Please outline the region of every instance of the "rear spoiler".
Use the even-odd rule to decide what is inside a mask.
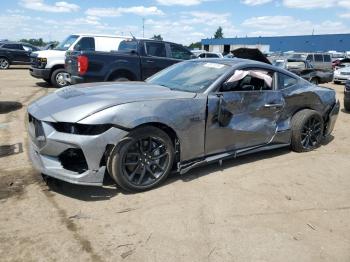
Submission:
[[[239,48],[232,51],[231,52],[235,57],[244,59],[248,59],[257,61],[269,64],[271,65],[271,63],[266,57],[259,49],[245,48]]]

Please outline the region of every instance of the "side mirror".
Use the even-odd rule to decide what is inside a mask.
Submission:
[[[228,126],[232,117],[232,113],[225,108],[226,103],[225,102],[222,95],[219,95],[218,109],[217,118],[219,125],[223,127]]]
[[[139,53],[135,50],[133,49],[129,51],[131,52],[129,53],[137,55]]]

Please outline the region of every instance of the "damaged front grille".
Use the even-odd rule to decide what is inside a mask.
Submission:
[[[63,168],[80,174],[88,170],[88,166],[84,155],[82,150],[80,149],[74,148],[70,148],[61,153],[58,158]]]

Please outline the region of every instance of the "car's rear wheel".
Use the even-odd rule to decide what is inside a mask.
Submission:
[[[65,75],[68,74],[65,70],[66,69],[59,68],[61,69],[57,69],[52,73],[51,78],[51,83],[57,88],[61,88],[68,85],[70,84],[66,81]]]
[[[345,110],[350,112],[350,100],[344,100],[344,106]]]
[[[164,131],[154,127],[142,127],[131,132],[120,146],[116,146],[109,157],[109,173],[119,186],[128,191],[134,192],[147,190],[153,188],[166,179],[172,168],[174,156],[174,149],[172,141]]]
[[[324,123],[322,116],[318,112],[313,110],[307,109],[300,111],[293,116],[292,121],[292,131],[291,146],[294,151],[299,152],[307,152],[312,150],[320,146],[323,135]]]
[[[8,59],[1,57],[0,60],[0,69],[8,69],[10,67],[10,63]]]
[[[315,78],[315,77],[311,79],[310,82],[315,85],[318,85],[319,83],[319,82],[318,78]]]

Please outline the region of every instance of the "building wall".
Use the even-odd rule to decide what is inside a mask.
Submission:
[[[350,34],[330,34],[328,35],[318,35],[296,36],[265,37],[257,37],[235,38],[211,39],[201,39],[202,46],[209,45],[209,49],[214,48],[210,46],[219,46],[220,50],[223,49],[223,45],[240,46],[259,46],[263,47],[269,46],[270,51],[276,52],[277,51],[286,51],[309,52],[326,51],[333,50],[341,52],[350,51]]]

